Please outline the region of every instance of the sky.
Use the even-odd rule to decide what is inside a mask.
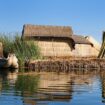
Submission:
[[[0,0],[0,33],[6,32],[4,33],[15,32],[22,32],[23,25],[26,24],[45,25],[67,26],[71,26],[73,30],[74,34],[79,35],[87,36],[88,35],[94,37],[97,41],[101,42],[102,38],[102,34],[104,30],[105,32],[105,0]]]

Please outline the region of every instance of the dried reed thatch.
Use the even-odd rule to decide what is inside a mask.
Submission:
[[[48,26],[34,25],[25,25],[23,26],[23,30],[22,34],[25,36],[44,36],[42,37],[46,36],[50,37],[49,36],[53,37],[55,36],[58,37],[56,36],[60,37],[58,36],[62,37],[66,36],[64,37],[70,37],[73,33],[72,28],[68,26]]]
[[[85,37],[77,35],[73,35],[73,32],[71,27],[67,26],[47,26],[35,25],[31,25],[27,24],[29,25],[24,25],[23,28],[22,34],[24,38],[27,37],[34,37],[32,36],[37,37],[41,37],[39,38],[43,37],[47,38],[48,37],[54,37],[62,39],[62,38],[65,39],[63,38],[68,38],[72,40],[75,44],[93,44],[87,40],[86,39]]]
[[[69,37],[76,43],[74,44],[91,44],[92,46],[92,43],[87,40],[86,39],[84,36],[77,35],[73,35]]]

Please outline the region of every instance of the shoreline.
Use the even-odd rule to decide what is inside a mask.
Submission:
[[[92,70],[96,69],[101,70],[105,70],[105,59],[91,58],[84,59],[82,58],[78,58],[76,59],[54,59],[38,60],[33,60],[32,62],[32,60],[28,62],[25,63],[25,67],[29,70],[34,71],[47,71],[62,72],[70,72],[72,70]]]

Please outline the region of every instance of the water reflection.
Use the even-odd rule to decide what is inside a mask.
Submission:
[[[2,72],[0,72],[0,104],[3,105],[7,105],[5,104],[12,105],[50,105],[52,102],[53,104],[54,105],[60,104],[65,105],[71,105],[69,104],[76,105],[83,105],[90,102],[93,105],[94,105],[94,103],[101,105],[104,100],[103,100],[105,97],[105,72],[95,71],[72,71],[68,74],[64,73],[46,72],[32,73],[25,73],[21,74],[16,71],[17,70],[12,71],[6,70]],[[102,85],[102,89],[101,87]]]
[[[105,72],[104,71],[100,73],[101,81],[102,85],[101,83],[102,87],[102,98],[103,98],[102,102],[105,103]]]

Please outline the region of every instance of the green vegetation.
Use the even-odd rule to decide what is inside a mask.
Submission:
[[[8,53],[15,53],[15,54],[17,57],[18,58],[20,67],[23,67],[24,65],[25,60],[36,59],[40,58],[40,52],[39,48],[35,42],[31,41],[29,43],[21,39],[21,37],[17,34],[13,35],[16,37],[11,38],[13,37],[9,37],[10,35],[9,36],[5,35],[1,34],[3,35],[0,35],[0,42],[4,43],[3,44],[3,49],[4,57],[7,57]]]
[[[25,92],[27,92],[32,94],[33,92],[33,94],[37,91],[38,87],[39,79],[39,75],[19,75],[15,84],[15,89],[18,91],[24,92],[22,93],[24,96]]]

